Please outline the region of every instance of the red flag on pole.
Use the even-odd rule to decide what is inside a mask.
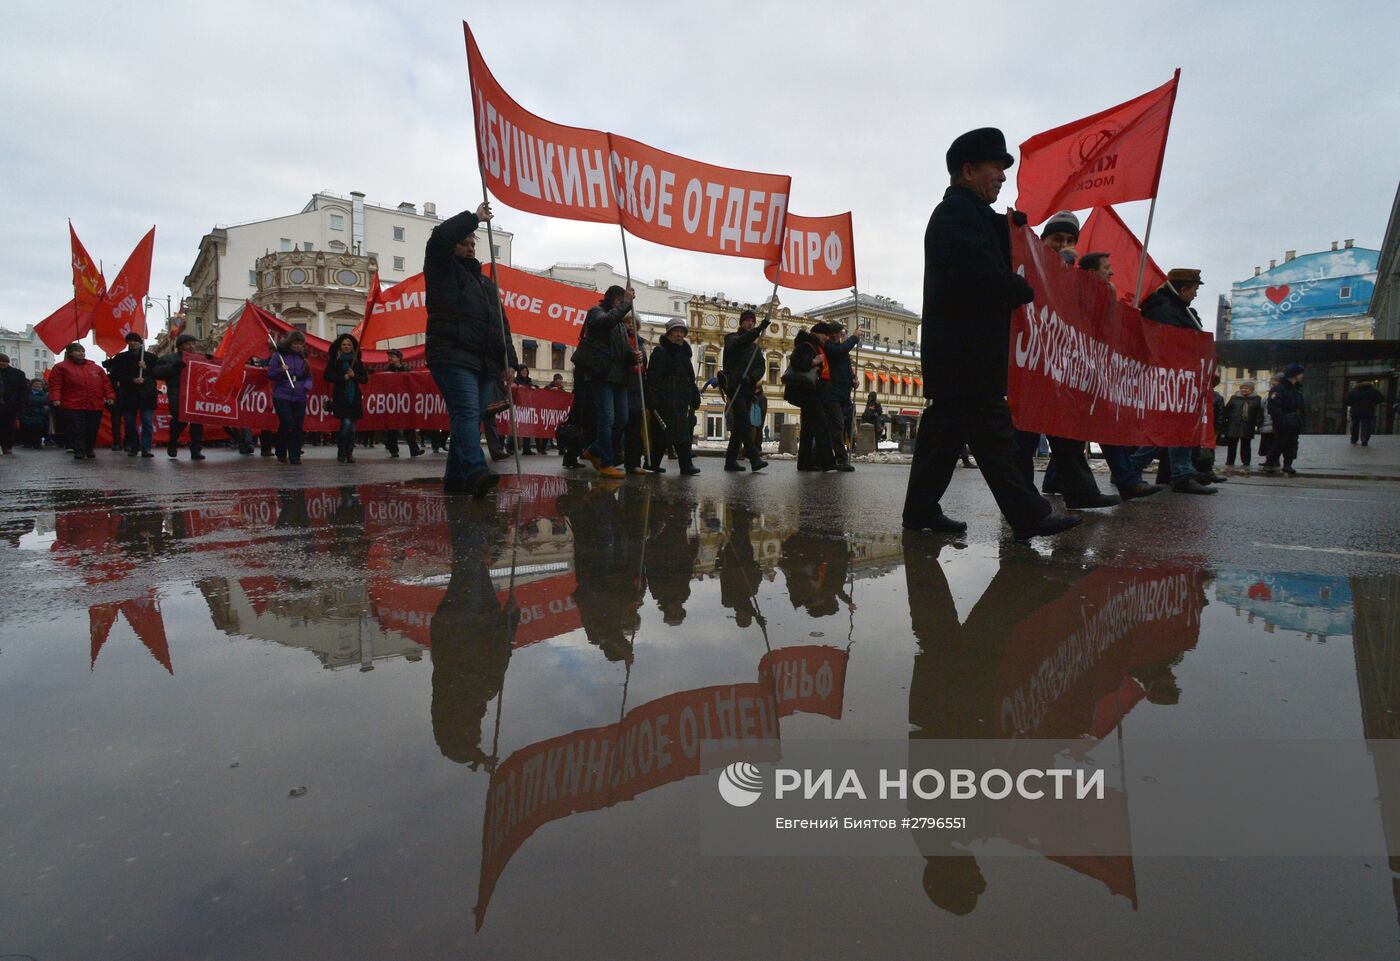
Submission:
[[[1096,114],[1033,136],[1020,145],[1017,207],[1026,214],[1031,224],[1041,224],[1059,209],[1075,210],[1155,197],[1180,74],[1179,68],[1169,82],[1136,98]]]
[[[146,338],[145,309],[144,303],[149,290],[151,266],[155,231],[154,226],[136,246],[98,306],[93,321],[94,340],[107,355],[114,355],[123,349],[125,336],[133,330]]]
[[[95,312],[107,292],[105,279],[79,239],[70,221],[70,243],[72,255],[72,270],[77,327],[80,331],[72,340],[79,339],[91,329]]]
[[[363,320],[352,332],[360,344],[361,348],[366,350],[373,349],[378,340],[388,339],[374,332],[371,323],[375,309],[382,300],[382,292],[378,273],[375,271],[368,292]]]
[[[72,300],[35,325],[35,333],[55,355],[61,353],[67,345],[78,340],[87,333],[86,329],[79,329],[76,300]]]
[[[1076,249],[1081,256],[1093,252],[1108,253],[1115,273],[1114,284],[1120,300],[1132,302],[1135,280],[1144,250],[1142,245],[1113,209],[1107,206],[1094,208],[1080,233]],[[1148,256],[1144,278],[1144,290],[1155,290],[1167,281],[1165,272]]]
[[[237,386],[235,380],[241,378],[245,364],[260,352],[268,348],[268,329],[263,320],[264,312],[247,300],[242,312],[236,321],[225,333],[215,354],[221,359],[220,369],[212,388],[217,392],[225,391]]]
[[[851,212],[823,217],[805,217],[789,213],[785,223],[781,279],[777,275],[777,263],[767,262],[764,269],[766,278],[788,289],[811,290],[833,290],[856,286],[856,275]]]

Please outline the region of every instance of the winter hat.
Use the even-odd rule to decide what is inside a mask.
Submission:
[[[1167,278],[1172,287],[1179,290],[1183,286],[1198,285],[1202,283],[1201,273],[1200,269],[1180,268],[1174,268],[1168,271]]]
[[[818,334],[829,335],[833,333],[831,326],[825,322],[818,322],[809,329],[811,334]]]
[[[1054,233],[1069,233],[1077,240],[1080,233],[1080,224],[1078,218],[1072,211],[1063,210],[1053,214],[1042,229],[1041,235],[1042,239]]]
[[[186,343],[192,343],[197,341],[197,339],[194,335],[188,334],[182,334],[176,338],[175,345],[177,349]]]
[[[1285,367],[1283,375],[1286,379],[1304,373],[1305,368],[1302,364],[1294,363]]]
[[[946,154],[946,165],[950,174],[959,172],[965,163],[975,163],[987,160],[1001,161],[1004,169],[1014,165],[1014,160],[1007,151],[1004,133],[997,128],[987,127],[970,131],[959,136],[951,144]]]
[[[127,344],[134,342],[139,343],[145,342],[143,336],[135,331],[128,331],[124,339]]]
[[[668,333],[674,329],[688,329],[688,324],[686,320],[679,318],[674,318],[667,322],[665,329],[666,333]]]

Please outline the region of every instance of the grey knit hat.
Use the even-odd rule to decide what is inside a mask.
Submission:
[[[1080,233],[1080,224],[1078,218],[1072,211],[1062,210],[1052,215],[1042,229],[1041,235],[1042,239],[1054,233],[1060,232],[1071,233],[1077,241]]]

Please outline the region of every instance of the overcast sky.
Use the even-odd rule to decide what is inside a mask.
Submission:
[[[1288,249],[1319,251],[1338,239],[1379,247],[1400,173],[1400,89],[1395,54],[1400,8],[1391,3],[931,4],[864,2],[606,3],[75,3],[11,1],[0,43],[0,99],[8,127],[0,149],[6,215],[0,222],[0,284],[7,293],[0,326],[35,323],[72,296],[66,218],[111,277],[146,228],[158,225],[151,295],[180,297],[201,236],[214,225],[296,213],[316,190],[364,191],[372,203],[435,201],[444,215],[480,201],[461,19],[467,15],[497,80],[526,108],[557,122],[609,130],[694,159],[793,176],[792,210],[809,216],[852,210],[861,289],[920,309],[923,229],[947,182],[942,155],[952,137],[974,126],[1000,125],[1012,147],[1036,133],[1137,96],[1183,68],[1150,250],[1163,267],[1198,266],[1205,275],[1201,312],[1212,325],[1217,295]],[[497,205],[498,223],[515,233],[515,263],[534,268],[565,261],[622,263],[616,228],[540,218]],[[629,240],[636,275],[758,302],[769,292],[758,262],[669,249]],[[1144,201],[1118,208],[1140,237],[1148,213]],[[794,309],[812,307],[840,294],[782,293]],[[998,206],[1015,199],[1014,167]]]

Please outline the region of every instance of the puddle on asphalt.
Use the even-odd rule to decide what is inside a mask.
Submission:
[[[1382,850],[1372,859],[977,858],[704,858],[695,843],[694,806],[713,790],[715,763],[685,740],[1004,738],[1120,739],[1213,737],[1394,738],[1400,679],[1400,577],[1336,578],[1161,561],[1097,566],[1044,551],[863,535],[856,517],[846,539],[805,534],[801,508],[762,513],[626,487],[529,476],[505,481],[497,505],[446,499],[430,488],[396,484],[219,493],[193,504],[124,497],[114,505],[70,495],[2,532],[12,548],[0,673],[5,740],[0,756],[0,951],[43,957],[893,957],[938,946],[949,957],[1338,956],[1333,938],[1344,927],[1348,958],[1391,956],[1396,932],[1395,875]],[[657,732],[671,732],[671,754],[656,749]]]

